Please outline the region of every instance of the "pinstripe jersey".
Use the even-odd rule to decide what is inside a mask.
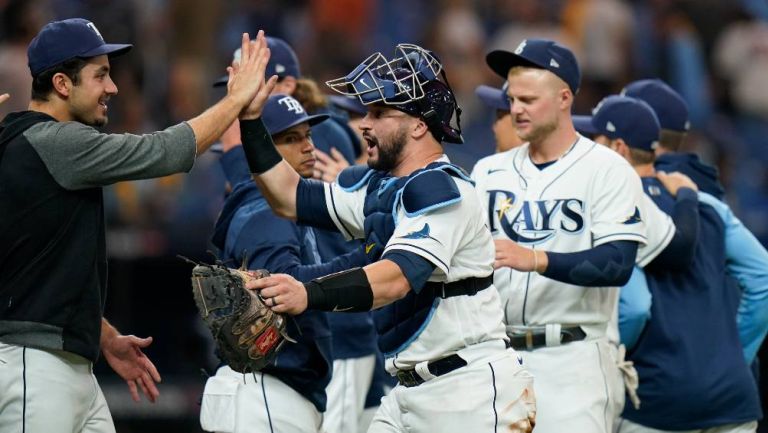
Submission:
[[[580,136],[571,148],[558,160],[541,171],[529,158],[528,143],[506,152],[486,157],[478,162],[472,174],[494,239],[510,239],[526,247],[563,253],[583,251],[612,241],[625,240],[646,244],[646,229],[641,181],[630,165],[616,153]],[[599,336],[605,334],[614,315],[618,296],[618,287],[581,287],[552,280],[536,273],[518,272],[506,267],[496,270],[494,280],[504,302],[506,326],[537,326],[552,323],[582,326],[588,334]]]

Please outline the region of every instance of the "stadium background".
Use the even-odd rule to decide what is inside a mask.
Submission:
[[[583,71],[582,89],[576,99],[576,113],[586,113],[604,95],[617,92],[628,80],[661,76],[685,97],[691,109],[692,133],[687,145],[719,168],[729,204],[765,246],[768,241],[768,137],[768,3],[761,0],[225,0],[0,0],[0,93],[9,92],[13,98],[0,108],[0,115],[27,108],[31,80],[26,63],[26,45],[46,21],[78,16],[93,20],[107,41],[134,43],[135,50],[113,62],[113,75],[120,93],[110,101],[110,132],[152,132],[196,115],[222,95],[209,84],[223,73],[242,32],[263,29],[270,35],[283,37],[297,49],[304,75],[322,81],[343,75],[370,53],[381,50],[388,54],[396,42],[414,42],[438,52],[463,108],[462,121],[466,145],[446,148],[452,159],[469,170],[477,159],[493,152],[492,113],[475,98],[473,91],[478,84],[501,85],[500,80],[484,65],[484,53],[495,48],[513,49],[524,37],[547,37],[573,47]],[[204,154],[190,174],[137,182],[121,183],[106,189],[110,284],[106,316],[125,333],[155,336],[155,343],[147,352],[163,375],[159,402],[133,404],[124,383],[101,361],[96,368],[119,432],[198,432],[197,407],[204,379],[201,369],[215,365],[206,331],[198,320],[189,290],[189,266],[175,255],[211,261],[207,240],[223,199],[223,177],[212,154]]]

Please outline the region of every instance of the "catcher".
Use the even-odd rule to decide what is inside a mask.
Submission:
[[[325,312],[309,311],[290,319],[280,316],[271,317],[269,308],[262,308],[257,293],[248,291],[247,298],[237,297],[242,306],[233,305],[234,320],[228,318],[230,325],[212,326],[219,354],[225,363],[206,384],[201,412],[201,424],[204,430],[223,432],[319,432],[326,405],[325,389],[331,378],[331,335]],[[220,160],[228,182],[233,186],[216,225],[212,241],[220,251],[220,260],[244,265],[245,269],[287,273],[302,282],[324,275],[368,263],[363,249],[339,257],[330,262],[320,263],[313,229],[276,216],[251,178],[240,142],[239,126],[236,122],[221,138],[224,152]],[[327,115],[309,116],[295,99],[286,95],[271,96],[263,109],[263,120],[282,157],[303,177],[311,177],[315,163],[314,148],[310,135],[310,126],[326,119]],[[258,272],[227,271],[203,266],[197,268],[192,290],[199,291],[198,282],[203,285],[229,278],[229,272],[237,273],[233,284],[240,286],[236,279],[259,277]],[[212,295],[200,309],[203,316],[220,300]],[[295,344],[283,341],[285,333]],[[229,350],[228,347],[245,347],[245,350]],[[268,298],[265,305],[271,306]]]

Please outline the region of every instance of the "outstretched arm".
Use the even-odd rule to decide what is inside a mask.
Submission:
[[[257,117],[253,118],[241,118],[240,124],[242,144],[248,164],[254,180],[258,185],[274,212],[279,216],[293,220],[297,218],[296,204],[297,188],[301,179],[299,174],[283,159],[277,151],[270,135],[261,119]]]
[[[133,335],[123,336],[106,319],[102,320],[100,343],[102,353],[112,369],[127,383],[133,400],[137,402],[141,400],[138,391],[139,387],[142,392],[153,404],[159,395],[155,382],[160,382],[161,378],[156,368],[149,358],[140,350],[149,346],[152,342],[152,337],[140,338]]]
[[[263,298],[271,300],[267,303],[274,311],[296,315],[308,309],[341,312],[355,312],[366,311],[387,305],[405,297],[412,288],[412,284],[423,284],[427,277],[413,275],[408,270],[404,271],[397,262],[386,258],[362,268],[356,268],[323,277],[304,284],[285,274],[275,274],[268,277],[248,282],[246,288],[260,290]],[[427,275],[434,269],[434,265],[426,265]],[[419,268],[424,266],[419,264]]]
[[[536,272],[552,279],[574,285],[592,287],[615,286],[622,286],[629,281],[635,261],[638,246],[636,242],[624,240],[609,242],[587,250],[569,253],[557,253],[531,249],[519,245],[513,241],[505,239],[495,240],[496,254],[495,268],[508,267],[523,272]]]
[[[246,107],[254,101],[266,101],[271,91],[275,86],[277,77],[271,77],[266,82],[264,76],[270,53],[263,30],[259,32],[255,41],[251,42],[248,33],[242,34],[241,57],[240,62],[228,68],[229,76],[227,87],[227,95],[219,102],[198,116],[187,122],[192,129],[196,138],[198,155],[207,150],[227,129],[242,111]]]

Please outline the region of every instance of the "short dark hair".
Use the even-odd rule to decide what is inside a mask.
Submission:
[[[74,85],[78,85],[80,81],[80,72],[88,63],[87,59],[77,58],[77,57],[65,61],[57,65],[43,71],[33,77],[31,99],[38,101],[47,101],[50,94],[53,90],[53,86],[52,79],[55,74],[62,73],[71,79]]]
[[[660,134],[660,138],[659,145],[666,150],[674,152],[678,152],[682,146],[688,133],[685,132],[669,130],[670,129],[661,129]]]
[[[654,152],[630,147],[629,150],[631,161],[631,165],[635,166],[638,165],[652,164],[655,160],[655,156]]]

